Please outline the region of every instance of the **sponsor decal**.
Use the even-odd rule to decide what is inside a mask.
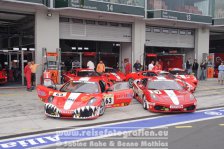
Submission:
[[[46,96],[48,94],[44,93],[46,92],[39,89],[37,89],[37,92],[39,96]]]
[[[179,105],[179,101],[177,96],[176,95],[173,90],[164,90],[165,93],[169,96],[172,101],[174,105]]]
[[[68,98],[64,106],[65,111],[66,110],[69,110],[75,101],[79,96],[81,93],[71,93]]]

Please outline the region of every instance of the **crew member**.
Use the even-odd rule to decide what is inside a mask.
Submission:
[[[25,66],[24,71],[24,73],[26,78],[27,84],[27,91],[32,91],[31,84],[31,62],[27,62],[29,63]]]
[[[105,72],[105,65],[102,60],[100,60],[97,66],[97,67],[96,71],[101,74]]]

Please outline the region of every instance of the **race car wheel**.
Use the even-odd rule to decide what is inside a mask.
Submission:
[[[147,103],[145,95],[142,99],[142,101],[143,109],[147,110]]]
[[[133,86],[134,79],[132,78],[131,77],[128,81],[129,83],[129,87],[132,88]]]
[[[100,106],[100,110],[99,115],[102,116],[104,114],[105,110],[105,103],[103,99]]]

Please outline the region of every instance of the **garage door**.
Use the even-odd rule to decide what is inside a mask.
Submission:
[[[84,40],[103,41],[125,42],[131,42],[131,24],[119,23],[112,22],[98,21],[92,20],[74,19],[64,18],[60,18],[60,39],[67,39]]]
[[[169,47],[188,48],[194,48],[194,38],[195,40],[194,34],[194,30],[179,29],[169,28],[154,27],[146,26],[146,46],[161,47]]]

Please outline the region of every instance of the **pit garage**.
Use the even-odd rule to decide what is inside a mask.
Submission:
[[[194,58],[194,54],[195,40],[194,30],[188,29],[173,28],[163,27],[150,26],[146,26],[146,37],[145,58],[145,62],[146,66],[153,61],[161,59],[163,63],[164,67],[164,69],[173,68],[175,67],[180,68],[184,67],[184,65],[185,59],[189,57]]]
[[[62,62],[64,62],[67,67],[67,70],[71,69],[71,67],[79,67],[86,68],[87,62],[90,60],[94,62],[96,67],[99,60],[103,60],[106,66],[117,68],[121,65],[121,60],[125,58],[124,56],[131,57],[131,42],[132,27],[131,23],[126,23],[112,22],[99,20],[78,18],[60,17],[60,43]],[[73,61],[76,64],[76,66],[72,66]],[[110,61],[107,60],[110,59]]]
[[[35,60],[34,39],[34,25],[35,19],[34,14],[30,14],[18,12],[2,11],[1,9],[0,14],[0,63],[5,71],[7,72],[8,80],[7,79],[8,82],[3,86],[9,86],[20,85],[24,84],[25,81],[23,75],[23,71],[25,64],[26,66],[27,61],[34,60]]]

